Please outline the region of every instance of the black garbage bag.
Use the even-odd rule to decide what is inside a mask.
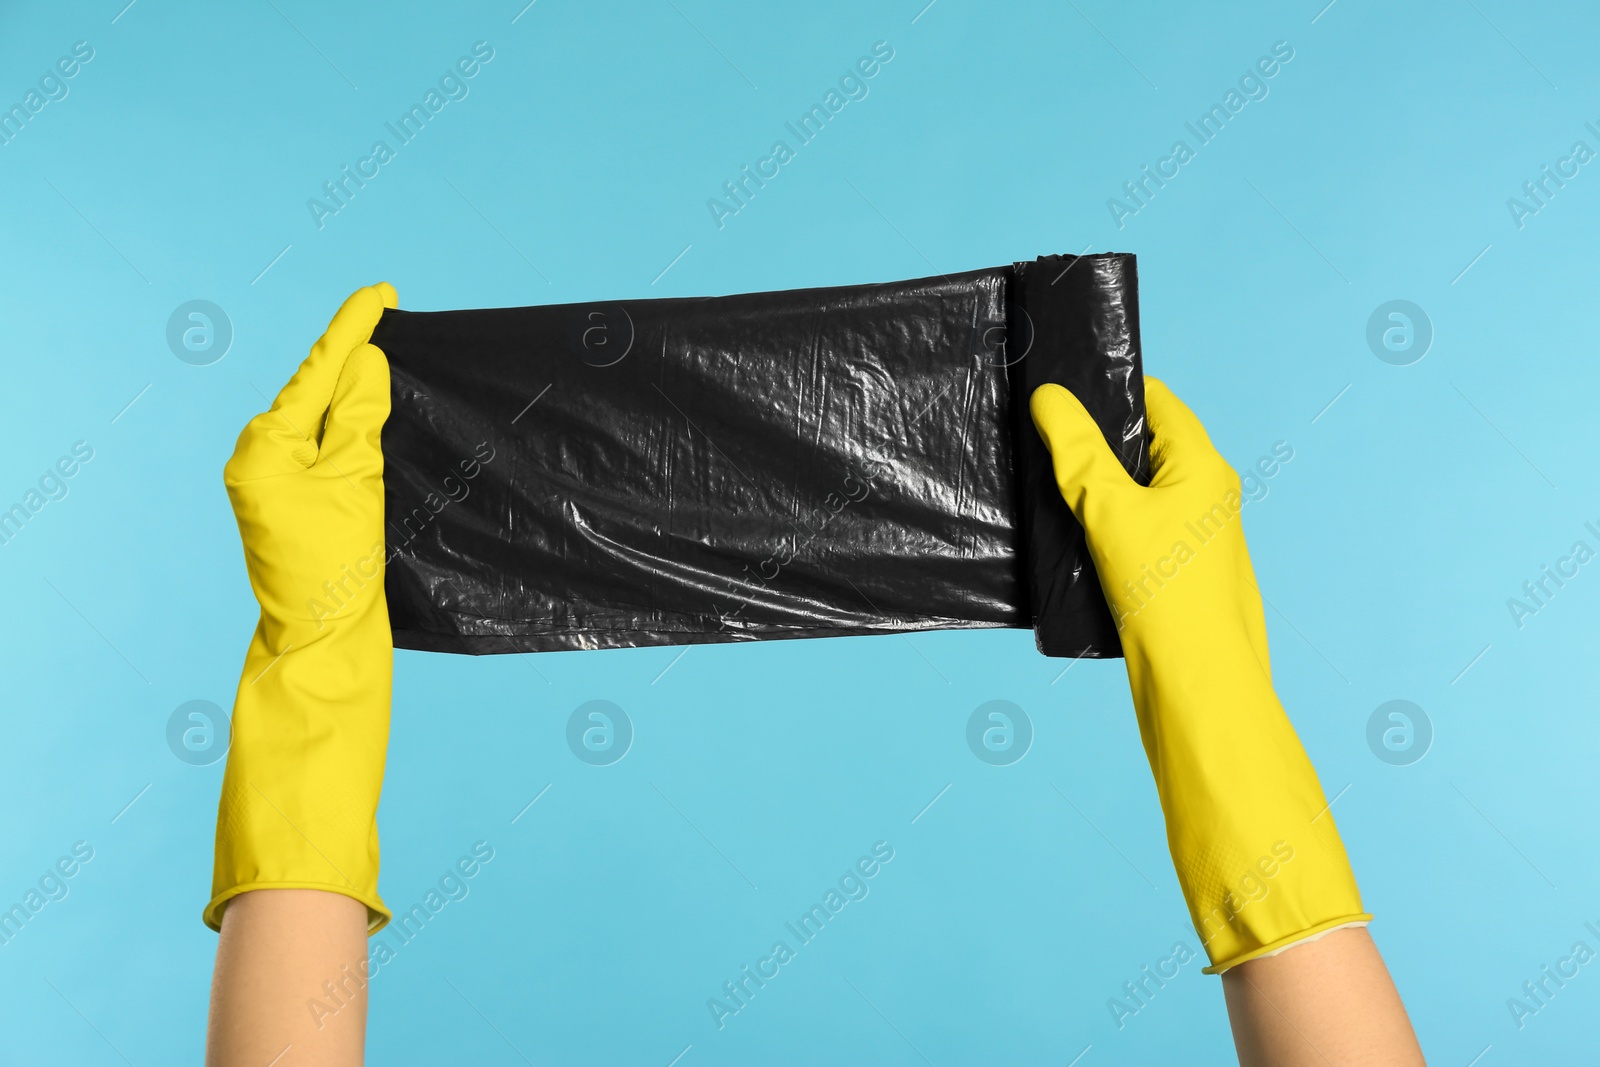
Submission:
[[[1047,256],[1032,262],[908,281],[714,297],[435,312],[386,311],[373,338],[392,366],[392,412],[383,432],[388,543],[386,589],[395,647],[467,655],[1032,625],[1040,651],[1052,656],[1119,656],[1121,648],[1080,530],[1060,496],[1026,402],[1038,384],[1060,383],[1078,394],[1133,477],[1148,480],[1135,261],[1133,255]]]

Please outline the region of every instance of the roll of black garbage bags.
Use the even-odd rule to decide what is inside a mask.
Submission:
[[[392,367],[392,412],[383,432],[388,550],[386,589],[395,647],[471,655],[1031,625],[1047,656],[1119,656],[1120,646],[1080,529],[1056,489],[1048,455],[1027,413],[1030,392],[1048,381],[1069,387],[1084,403],[1131,475],[1148,480],[1135,258],[1129,254],[1042,257],[1032,262],[906,281],[692,299],[660,299],[441,312],[386,311],[373,337]]]

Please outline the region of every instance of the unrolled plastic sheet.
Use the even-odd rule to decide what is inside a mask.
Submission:
[[[1080,529],[1062,499],[1028,411],[1028,396],[1043,382],[1066,385],[1082,400],[1132,476],[1148,480],[1135,258],[1106,254],[1062,257],[906,281],[691,299],[659,299],[440,312],[386,311],[372,340],[390,360],[393,410],[383,432],[388,550],[386,592],[396,648],[476,654],[1029,626],[1047,656],[1116,657],[1121,649]]]

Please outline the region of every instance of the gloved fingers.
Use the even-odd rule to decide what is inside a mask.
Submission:
[[[272,411],[280,416],[288,430],[313,443],[320,439],[325,417],[344,364],[351,352],[369,340],[385,308],[397,307],[397,296],[392,286],[385,282],[357,290],[344,302],[295,374],[279,393],[272,405]]]
[[[224,468],[224,482],[230,486],[261,478],[302,471],[315,459],[316,445],[306,440],[288,424],[278,412],[268,411],[253,417],[239,435],[233,452]]]
[[[329,409],[318,462],[330,463],[338,472],[352,478],[358,475],[382,474],[381,431],[390,411],[390,381],[388,364],[383,352],[371,343],[364,343],[349,355],[338,380]]]
[[[1177,481],[1188,475],[1213,466],[1222,461],[1198,417],[1159,379],[1145,376],[1146,410],[1152,436],[1150,449],[1152,473],[1150,486],[1157,487]]]
[[[273,402],[269,410],[253,417],[241,433],[223,474],[228,485],[301,470],[315,462],[328,407],[347,356],[355,347],[367,343],[384,309],[397,306],[397,293],[387,282],[358,290],[344,302],[322,337],[313,345],[311,352]]]
[[[1101,429],[1074,394],[1059,385],[1046,384],[1034,391],[1030,403],[1030,411],[1035,425],[1050,453],[1058,488],[1079,522],[1087,527],[1083,512],[1086,501],[1091,494],[1118,491],[1136,486],[1108,444]]]

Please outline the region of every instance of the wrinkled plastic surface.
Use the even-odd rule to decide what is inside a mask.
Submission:
[[[1069,386],[1084,402],[1131,473],[1144,480],[1147,464],[1134,257],[1109,254],[1065,257],[909,281],[715,297],[441,312],[386,311],[373,338],[391,362],[392,411],[383,433],[389,559],[386,588],[395,647],[472,654],[888,633],[953,628],[1034,626],[1040,651],[1057,656],[1119,656],[1120,648],[1079,528],[1060,496],[1026,406],[1031,390],[1047,381]]]

